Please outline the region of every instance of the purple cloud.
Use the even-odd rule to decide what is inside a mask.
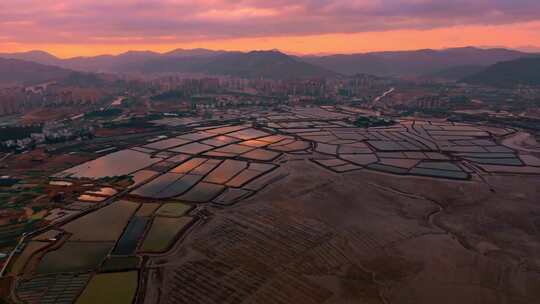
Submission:
[[[331,33],[351,33],[400,29],[427,29],[457,25],[497,25],[540,20],[540,1],[536,0],[332,0],[238,0],[120,0],[103,2],[92,0],[19,0],[0,3],[0,37],[11,42],[28,43],[82,43],[136,41],[151,43],[165,40],[169,42],[182,42],[203,39],[211,39],[301,35]]]

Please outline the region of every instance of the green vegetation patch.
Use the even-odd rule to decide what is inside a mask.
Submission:
[[[173,218],[163,217],[156,217],[153,222],[150,230],[145,238],[140,251],[147,252],[162,252],[168,249],[172,243],[178,233],[192,221],[192,218],[188,217]]]
[[[173,217],[179,217],[185,215],[192,207],[188,205],[181,203],[167,203],[163,205],[157,210],[156,215],[160,216]]]
[[[66,242],[60,249],[46,253],[37,267],[37,272],[40,274],[44,274],[66,272],[80,272],[90,270],[97,269],[106,256],[110,251],[114,245],[114,243],[96,242]]]
[[[107,273],[99,274],[93,277],[76,302],[78,304],[92,304],[96,303],[105,304],[129,304],[133,302],[137,288],[138,280],[138,272],[134,271],[129,271],[131,272]]]
[[[13,140],[23,139],[30,137],[32,133],[42,133],[42,125],[34,125],[32,126],[24,126],[2,127],[0,129],[0,141]]]

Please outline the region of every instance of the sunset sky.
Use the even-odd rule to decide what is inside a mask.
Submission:
[[[63,58],[81,55],[116,54],[130,50],[150,50],[162,52],[178,48],[203,48],[233,50],[278,49],[291,53],[348,53],[387,50],[398,50],[457,47],[461,46],[506,47],[540,51],[540,0],[294,0],[111,0],[107,1],[85,0],[5,0],[0,2],[0,52],[14,52],[38,49],[47,51]]]

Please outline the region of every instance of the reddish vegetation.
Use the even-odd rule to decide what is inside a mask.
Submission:
[[[11,156],[10,159],[5,168],[10,170],[10,175],[14,175],[20,171],[24,174],[28,169],[37,170],[53,171],[78,164],[89,159],[88,157],[79,155],[62,154],[58,155],[52,155],[47,153],[42,149],[37,149],[27,153]]]
[[[59,107],[61,108],[52,108],[50,109],[46,108],[42,108],[29,112],[22,117],[22,123],[41,123],[45,122],[59,119],[63,118],[67,116],[73,115],[75,109],[71,108],[65,108]]]

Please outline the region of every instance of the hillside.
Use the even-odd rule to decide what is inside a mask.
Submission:
[[[200,71],[210,74],[230,75],[238,77],[253,78],[290,79],[303,78],[312,78],[337,76],[337,73],[325,69],[317,66],[300,61],[292,57],[277,51],[255,51],[247,53],[231,53],[222,55],[216,58],[205,65],[199,67]]]
[[[103,55],[91,57],[77,57],[66,59],[60,59],[41,51],[35,51],[12,54],[0,54],[0,57],[21,59],[38,63],[45,63],[72,70],[90,72],[142,73],[179,73],[194,74],[227,75],[240,77],[257,78],[261,77],[279,79],[303,78],[333,76],[335,73],[310,64],[276,51],[259,51],[246,53],[236,52],[215,51],[204,49],[187,50],[183,49],[177,49],[163,54],[147,51],[131,51],[117,55]]]
[[[304,61],[324,67],[330,70],[349,75],[357,73],[367,73],[382,76],[418,76],[432,73],[453,67],[470,65],[483,66],[487,66],[502,61],[514,60],[518,58],[532,56],[531,54],[505,49],[482,49],[470,47],[439,50],[420,50],[412,51],[380,52],[346,55],[337,55],[317,57],[310,56],[301,58]]]
[[[8,59],[0,58],[0,83],[9,84],[22,84],[29,85],[41,83],[53,80],[64,79],[73,73],[73,71],[57,67],[39,64],[34,62],[25,61],[16,59]]]
[[[536,57],[534,58],[523,58],[505,62],[501,62],[493,65],[480,72],[465,78],[461,80],[466,83],[508,87],[518,85],[540,85],[540,57]]]
[[[235,52],[212,51],[203,49],[187,50],[178,49],[167,53],[162,54],[151,52],[129,52],[118,55],[105,55],[93,57],[79,57],[61,60],[57,64],[62,67],[79,71],[98,72],[153,73],[175,73],[221,75],[228,75],[237,77],[283,79],[321,77],[334,76],[338,74],[325,69],[302,61],[277,51],[256,51],[247,53]]]
[[[189,50],[178,49],[162,54],[149,51],[130,51],[117,55],[103,55],[87,57],[77,57],[61,59],[42,51],[34,51],[19,53],[0,53],[0,58],[9,58],[30,61],[42,64],[51,65],[78,71],[93,72],[159,72],[163,70],[167,72],[173,72],[177,70],[184,71],[188,70],[199,58],[204,59],[206,63],[210,58],[225,53],[221,51],[215,51],[203,49],[197,49]]]
[[[77,57],[63,60],[61,65],[64,67],[79,71],[96,72],[121,72],[133,65],[137,65],[151,59],[157,58],[161,55],[158,53],[143,51],[130,51],[119,55],[104,55],[93,57]]]
[[[42,51],[36,51],[32,51],[17,53],[0,53],[0,58],[12,59],[16,59],[20,60],[29,61],[45,65],[51,65],[58,66],[62,65],[62,59],[56,57],[46,52]]]
[[[426,74],[421,77],[425,78],[434,79],[439,79],[451,81],[456,81],[475,74],[480,72],[486,69],[486,66],[478,65],[465,65],[463,66],[458,66],[447,68]]]
[[[311,56],[301,57],[300,59],[305,62],[322,67],[346,75],[354,75],[359,73],[363,74],[382,75],[388,75],[392,74],[392,67],[382,58],[369,54],[356,54],[352,55],[335,55],[319,57]]]
[[[230,75],[244,77],[262,77],[279,79],[332,76],[337,74],[352,75],[360,73],[381,76],[431,76],[454,80],[460,79],[498,62],[513,60],[520,58],[535,56],[534,54],[505,49],[483,49],[470,47],[439,50],[428,49],[411,51],[378,52],[344,55],[316,56],[291,56],[275,51],[232,52],[201,49],[178,49],[165,53],[159,53],[148,51],[131,51],[117,55],[103,55],[92,57],[78,57],[66,59],[60,59],[41,51],[36,51],[14,54],[0,54],[0,57],[21,59],[43,63],[73,70],[91,72],[136,73],[182,73]]]

